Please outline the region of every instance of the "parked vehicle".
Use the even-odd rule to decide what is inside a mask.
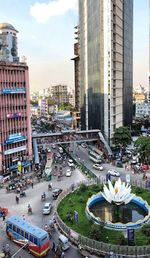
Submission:
[[[72,175],[72,171],[69,169],[67,169],[66,173],[66,177],[70,177]]]
[[[50,203],[45,203],[43,209],[43,215],[47,215],[51,213],[52,208],[52,204]]]
[[[93,165],[93,169],[94,168],[101,171],[104,169],[102,165],[96,163],[96,164]]]
[[[108,173],[112,176],[120,177],[120,173],[114,170],[108,170]]]

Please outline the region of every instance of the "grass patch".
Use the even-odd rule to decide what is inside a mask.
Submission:
[[[61,218],[67,226],[84,236],[101,241],[108,243],[115,244],[126,245],[127,241],[121,231],[110,230],[106,229],[101,226],[95,225],[92,221],[88,220],[85,214],[85,209],[88,198],[102,190],[102,186],[100,185],[95,185],[89,186],[81,185],[80,188],[66,196],[61,202],[58,207],[58,213]],[[150,243],[150,237],[146,236],[145,231],[141,229],[135,230],[135,244],[140,246],[145,245],[149,245]],[[150,204],[150,191],[146,189],[142,189],[138,187],[132,187],[132,192],[136,194],[138,196],[140,196]],[[74,211],[78,211],[78,222],[74,222]],[[143,227],[150,227],[149,223]]]

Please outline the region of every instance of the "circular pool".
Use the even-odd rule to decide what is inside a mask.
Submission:
[[[99,193],[89,198],[86,207],[86,213],[87,217],[95,223],[105,225],[103,226],[110,229],[121,230],[125,230],[129,228],[139,228],[150,221],[150,208],[147,202],[142,199],[141,197],[135,196],[132,199],[128,204],[123,204],[119,207],[114,204],[110,203],[107,202],[101,193]]]

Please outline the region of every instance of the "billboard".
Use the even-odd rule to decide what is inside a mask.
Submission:
[[[21,93],[25,93],[26,92],[25,88],[4,88],[6,89],[2,89],[0,92],[3,94],[10,94]]]
[[[28,138],[25,136],[21,135],[21,133],[15,133],[17,134],[13,134],[9,135],[8,140],[7,138],[4,142],[4,144],[10,144],[22,141],[24,141]]]
[[[4,150],[4,155],[8,155],[14,153],[26,150],[26,145],[23,145],[25,146],[21,146],[16,148],[9,149],[5,151]]]
[[[7,114],[7,118],[10,118],[8,119],[13,118],[18,118],[22,116],[22,113],[20,112],[16,113],[11,113]]]
[[[18,161],[17,165],[18,169],[18,172],[21,172],[22,170],[22,166],[21,161]]]

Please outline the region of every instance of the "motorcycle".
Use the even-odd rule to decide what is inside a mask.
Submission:
[[[41,196],[41,201],[45,201],[46,197],[45,193],[44,195],[43,193]]]
[[[30,207],[28,207],[28,216],[30,214],[31,216],[32,212],[32,208]]]
[[[22,192],[20,192],[20,198],[25,197],[26,197],[26,192],[24,191]]]

